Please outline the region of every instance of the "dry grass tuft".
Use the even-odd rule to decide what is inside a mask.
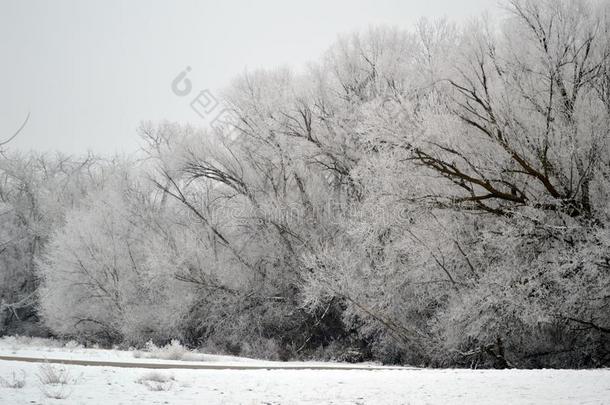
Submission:
[[[153,372],[148,372],[142,375],[136,382],[140,384],[144,385],[151,391],[167,391],[171,390],[173,386],[175,381],[174,377],[170,375],[166,375],[156,371],[151,371]]]
[[[70,396],[72,391],[69,389],[68,385],[73,384],[77,381],[64,366],[56,366],[46,363],[39,366],[39,371],[37,375],[40,383],[40,390],[47,398],[58,399],[64,399]]]
[[[0,387],[7,388],[16,389],[20,389],[25,386],[26,376],[25,371],[21,370],[20,369],[20,373],[13,371],[10,377],[6,378],[0,377]]]

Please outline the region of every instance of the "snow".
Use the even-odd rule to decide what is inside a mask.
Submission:
[[[310,370],[191,370],[179,369],[149,370],[138,368],[123,368],[70,365],[51,365],[57,369],[65,367],[74,381],[63,389],[66,399],[50,399],[43,393],[56,388],[44,386],[37,377],[41,364],[0,360],[0,376],[9,379],[12,373],[25,373],[26,385],[19,389],[0,387],[0,404],[265,404],[540,404],[610,404],[610,370],[443,370],[404,368],[381,368],[373,370]],[[54,358],[95,359],[102,361],[155,362],[172,365],[171,361],[155,359],[134,359],[133,352],[43,345],[26,345],[1,339],[0,344],[0,355],[6,355]],[[205,355],[210,364],[300,365],[305,366],[321,363],[278,363],[228,357]],[[141,383],[148,378],[168,380],[163,383]],[[206,364],[202,362],[175,361],[181,364]]]
[[[59,345],[48,344],[47,342],[54,342],[43,339],[35,340],[33,344],[24,344],[20,339],[16,343],[14,339],[4,338],[0,340],[0,356],[40,357],[46,359],[92,360],[103,361],[123,361],[133,363],[144,363],[184,364],[185,360],[170,360],[159,358],[143,358],[137,356],[153,354],[136,351],[114,350],[85,348],[81,346]],[[273,363],[231,356],[223,356],[188,352],[185,357],[188,359],[196,359],[200,361],[186,361],[193,364],[205,364],[222,362],[228,364],[233,365],[256,362],[259,363]]]

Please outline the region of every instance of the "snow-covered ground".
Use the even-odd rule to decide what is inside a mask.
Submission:
[[[610,370],[431,370],[427,369],[323,370],[195,370],[173,369],[155,370],[92,366],[42,364],[0,360],[0,377],[11,382],[13,372],[18,380],[25,375],[25,385],[21,388],[8,388],[0,386],[0,404],[339,404],[610,404]],[[0,356],[85,359],[102,361],[153,362],[173,364],[170,360],[134,358],[134,352],[88,349],[76,346],[46,345],[40,341],[30,344],[8,339],[0,339]],[[287,364],[219,356],[202,355],[204,361],[189,361],[188,364],[267,365]],[[63,368],[67,383],[57,385],[41,383],[40,376],[51,371],[61,375]],[[321,363],[295,363],[302,366]],[[183,361],[175,361],[176,365],[188,363]],[[48,396],[59,396],[63,399],[53,399]]]
[[[189,363],[206,363],[241,364],[261,361],[239,357],[214,355],[199,353],[185,350],[165,350],[161,348],[155,351],[119,350],[113,350],[90,348],[85,348],[74,342],[61,342],[47,339],[16,337],[2,337],[0,341],[0,356],[40,357],[51,360],[56,359],[110,361],[120,361],[140,363],[166,363],[185,364],[185,361]],[[183,357],[179,360],[175,360],[176,357]]]

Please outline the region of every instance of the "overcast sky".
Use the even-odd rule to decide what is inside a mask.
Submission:
[[[340,34],[365,29],[371,25],[382,24],[409,27],[420,17],[464,19],[495,8],[496,0],[322,0],[200,1],[188,0],[174,1],[64,0],[46,1],[0,0],[0,140],[13,133],[30,111],[31,117],[25,129],[10,147],[23,150],[60,151],[73,154],[91,151],[106,154],[118,152],[130,153],[138,147],[136,128],[142,120],[169,120],[201,125],[201,118],[190,108],[188,97],[179,97],[171,91],[171,81],[189,65],[193,94],[202,89],[222,89],[235,75],[261,67],[290,66],[296,69],[317,58]]]

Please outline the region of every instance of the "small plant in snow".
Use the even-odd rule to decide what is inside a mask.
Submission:
[[[178,340],[174,339],[167,345],[163,349],[165,355],[164,358],[168,360],[182,360],[188,351]]]
[[[175,381],[174,377],[170,375],[165,375],[159,372],[154,371],[152,372],[148,372],[143,375],[135,381],[139,384],[145,385],[150,391],[168,391],[172,388]]]
[[[203,356],[197,353],[194,353],[182,345],[179,340],[173,339],[170,343],[165,346],[161,347],[156,346],[152,341],[148,341],[145,345],[144,351],[133,351],[134,358],[154,358],[166,360],[188,360],[192,361],[203,360]]]
[[[45,363],[39,366],[38,378],[41,384],[46,385],[66,385],[74,383],[75,379],[73,378],[65,367],[55,366],[48,363]]]
[[[155,352],[159,350],[159,347],[155,345],[153,341],[152,340],[148,340],[145,345],[144,350],[148,352]]]
[[[6,388],[19,389],[25,387],[25,379],[26,375],[24,371],[20,369],[20,373],[13,371],[10,377],[6,378],[0,377],[0,387]]]
[[[82,349],[83,347],[82,345],[77,342],[73,340],[72,340],[68,342],[67,342],[64,347],[70,351],[72,351],[76,349]]]
[[[71,390],[67,386],[76,382],[76,380],[65,367],[56,366],[46,363],[39,366],[38,378],[40,382],[40,390],[47,398],[58,399],[65,399],[71,394]]]

